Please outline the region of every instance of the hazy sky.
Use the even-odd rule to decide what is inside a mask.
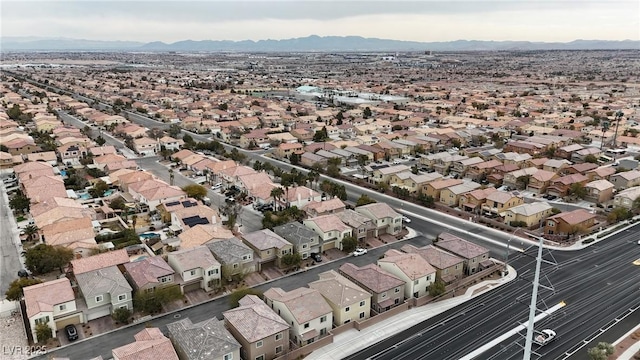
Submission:
[[[400,0],[378,1],[349,0],[345,1],[307,1],[301,0],[279,1],[217,1],[213,0],[201,1],[98,1],[86,0],[62,1],[2,0],[0,6],[2,36],[64,37],[77,39],[151,41],[173,42],[183,40],[238,40],[283,39],[313,35],[352,35],[414,41],[489,40],[568,41],[578,39],[596,39],[609,40],[640,39],[640,1],[578,0],[484,0],[404,1]]]

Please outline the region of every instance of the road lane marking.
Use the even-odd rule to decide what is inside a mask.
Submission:
[[[527,328],[527,324],[522,324],[518,326],[489,342],[477,349],[463,357],[459,360],[471,360],[497,345]],[[539,314],[534,317],[534,323],[545,318],[560,309],[566,305],[564,301],[558,304]]]

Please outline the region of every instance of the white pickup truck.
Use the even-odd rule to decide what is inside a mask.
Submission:
[[[547,344],[553,340],[556,336],[556,332],[550,329],[545,329],[535,334],[534,337],[533,341],[537,344],[542,346]]]

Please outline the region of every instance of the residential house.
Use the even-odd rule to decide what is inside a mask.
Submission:
[[[533,156],[527,153],[511,152],[502,152],[504,153],[499,153],[494,156],[497,160],[501,161],[505,165],[515,165],[519,168],[524,168],[529,160],[533,158]]]
[[[169,253],[167,262],[175,272],[174,278],[176,283],[179,284],[183,293],[200,289],[207,291],[211,291],[221,286],[221,265],[214,257],[206,246],[199,246],[194,248],[176,251]]]
[[[123,346],[112,349],[113,360],[140,360],[145,359],[180,360],[169,338],[165,337],[161,330],[156,327],[149,327],[142,330],[134,335],[135,342]]]
[[[634,204],[638,201],[637,200],[640,196],[640,186],[637,186],[622,190],[615,194],[613,203],[615,207],[622,207],[630,210],[634,208]]]
[[[300,165],[301,164],[307,167],[312,167],[316,164],[323,165],[321,166],[326,166],[327,164],[327,158],[323,157],[307,151],[301,155]]]
[[[406,189],[412,194],[419,192],[425,185],[431,182],[442,179],[442,175],[436,172],[425,174],[414,174],[410,171],[400,172],[402,173],[393,174],[391,177],[389,182],[391,187],[396,186],[400,188]]]
[[[346,205],[339,198],[335,197],[330,199],[322,201],[312,201],[302,207],[302,211],[303,209],[309,217],[314,217],[331,214],[337,213],[346,210]]]
[[[87,306],[85,314],[87,321],[110,315],[117,309],[121,308],[132,310],[133,306],[132,288],[127,281],[117,266],[108,266],[85,272],[79,273],[77,269],[80,268],[73,262],[78,260],[72,260],[72,265],[76,281]],[[94,257],[79,259],[82,260],[89,260]]]
[[[305,186],[297,186],[295,187],[285,188],[285,192],[281,200],[286,203],[287,207],[295,206],[299,209],[303,208],[308,204],[314,202],[319,202],[322,198],[321,194]]]
[[[206,245],[214,256],[220,263],[223,276],[226,276],[229,281],[233,279],[234,276],[243,276],[249,273],[256,271],[256,265],[254,261],[254,254],[253,250],[238,239],[234,237],[234,238],[210,241]]]
[[[281,159],[288,158],[293,154],[301,155],[304,153],[303,144],[299,143],[282,143],[274,150],[274,155]]]
[[[194,324],[188,317],[175,322],[167,324],[168,335],[178,355],[181,360],[234,360],[241,359],[240,354],[241,345],[224,326],[224,322],[214,317]]]
[[[293,245],[294,252],[299,253],[303,260],[309,258],[311,253],[321,253],[320,246],[321,242],[320,237],[316,232],[303,225],[298,222],[293,222],[285,224],[273,228],[273,232],[285,239]]]
[[[509,187],[513,189],[517,189],[526,187],[531,176],[541,170],[537,168],[533,167],[530,167],[522,169],[516,170],[505,174],[502,184]],[[526,181],[522,181],[522,179],[527,179]]]
[[[441,179],[443,180],[438,180],[428,183],[422,187],[421,191],[425,196],[429,196],[436,200],[440,199],[441,191],[452,186],[463,184],[465,182],[461,179]]]
[[[348,263],[344,263],[339,269],[340,273],[345,277],[364,289],[372,295],[371,300],[371,309],[377,313],[381,313],[403,303],[405,291],[404,292],[405,281],[374,264],[369,264],[361,267]]]
[[[181,139],[174,139],[173,137],[167,136],[163,136],[163,137],[158,139],[158,149],[162,149],[163,146],[166,150],[175,151],[180,150],[180,149],[184,143],[185,142]]]
[[[129,281],[135,291],[147,292],[151,292],[160,287],[168,286],[174,284],[174,278],[175,270],[160,256],[155,256],[123,264],[125,271],[124,275]]]
[[[333,270],[330,270],[319,274],[319,280],[308,283],[309,287],[318,291],[325,299],[333,311],[333,322],[337,326],[354,321],[364,321],[370,317],[371,303],[371,294],[359,286]]]
[[[544,230],[545,236],[555,239],[560,239],[574,234],[587,232],[595,223],[596,215],[584,209],[578,209],[570,212],[564,212],[548,217],[545,222]]]
[[[584,186],[589,180],[585,175],[581,174],[571,174],[552,180],[547,190],[547,194],[552,195],[559,197],[563,197],[569,194],[571,187],[575,184],[580,184]]]
[[[574,164],[570,166],[564,168],[561,172],[561,174],[565,175],[570,174],[574,174],[578,173],[585,174],[590,171],[597,169],[599,167],[597,164],[589,163],[582,163],[578,164]]]
[[[450,174],[458,175],[461,177],[465,176],[472,166],[480,164],[486,162],[482,158],[478,157],[470,157],[472,158],[467,158],[453,162],[453,163],[450,169]]]
[[[487,176],[486,180],[494,185],[499,186],[503,184],[505,175],[519,169],[518,165],[512,164],[506,164],[500,165],[495,167],[493,172]]]
[[[62,246],[72,250],[78,256],[84,257],[89,256],[92,250],[98,248],[95,238],[95,233],[91,218],[84,217],[80,218],[64,219],[45,226],[41,229],[42,239],[46,244],[54,246]]]
[[[372,175],[370,178],[370,182],[376,184],[380,183],[384,183],[389,184],[392,175],[408,171],[411,169],[405,165],[396,165],[394,166],[385,167],[381,168],[378,168],[372,171]]]
[[[436,279],[436,270],[424,258],[417,254],[413,254],[403,253],[397,250],[387,250],[383,258],[379,259],[377,263],[381,268],[399,278],[405,282],[404,293],[404,297],[408,299],[412,297],[417,298],[424,296],[428,294],[429,287]]]
[[[597,180],[586,183],[584,186],[587,192],[585,200],[600,204],[607,202],[613,198],[614,188],[614,184],[608,181],[603,179],[604,180]]]
[[[493,187],[488,187],[483,189],[482,188],[471,191],[460,195],[459,200],[458,206],[465,211],[479,213],[481,209],[481,206],[485,204],[486,198],[488,195],[498,190]]]
[[[158,143],[156,140],[146,137],[140,137],[142,138],[137,138],[133,140],[134,147],[137,153],[143,156],[155,156],[159,149]]]
[[[640,170],[629,170],[631,171],[626,171],[611,175],[609,181],[614,184],[616,190],[622,190],[640,185]]]
[[[530,228],[539,224],[545,219],[552,214],[553,207],[546,202],[539,202],[527,203],[512,207],[505,211],[504,222],[513,226],[519,223],[524,223],[526,228]]]
[[[496,167],[503,165],[502,162],[495,159],[490,160],[474,164],[468,167],[466,174],[466,177],[475,181],[480,181],[487,178],[491,174],[494,172]]]
[[[398,235],[402,229],[402,215],[398,213],[386,203],[373,203],[356,207],[355,211],[371,219],[376,228],[376,236],[380,236],[386,234],[394,236]]]
[[[279,267],[283,267],[283,256],[293,254],[293,245],[289,242],[271,230],[267,229],[263,229],[242,235],[243,242],[255,251],[258,256],[258,263],[260,268],[267,264],[272,263]]]
[[[341,212],[335,214],[343,223],[351,227],[353,236],[357,239],[359,243],[364,243],[366,239],[373,238],[376,236],[376,229],[377,227],[374,223],[372,219],[362,214],[350,209],[348,209]]]
[[[481,187],[481,185],[472,181],[464,182],[460,184],[448,187],[441,190],[440,195],[439,201],[444,204],[450,206],[456,206],[459,204],[461,196],[468,193]]]
[[[315,232],[320,236],[322,243],[322,252],[332,248],[342,249],[342,240],[346,237],[352,236],[352,228],[344,223],[334,214],[327,215],[323,215],[303,220],[303,224]]]
[[[526,188],[529,191],[539,194],[545,193],[552,180],[553,180],[559,177],[557,173],[549,171],[543,170],[539,170],[533,174],[528,177],[529,181]]]
[[[489,257],[489,250],[485,248],[446,232],[440,234],[434,244],[437,247],[464,259],[464,271],[465,275],[470,275],[475,273],[494,264]]]
[[[533,142],[516,140],[517,141],[510,141],[505,144],[503,151],[508,152],[514,152],[522,154],[528,154],[532,156],[541,154],[545,151],[546,147],[545,145]]]
[[[572,164],[571,162],[565,159],[557,160],[559,159],[550,159],[545,162],[542,169],[550,172],[559,173]]]
[[[524,203],[524,199],[522,196],[514,194],[513,192],[496,191],[489,194],[486,198],[485,205],[482,206],[483,211],[490,214],[501,215],[506,210],[512,207],[520,205]]]
[[[75,295],[70,282],[65,276],[63,278],[25,287],[23,289],[26,316],[34,342],[39,342],[45,339],[38,339],[36,330],[38,324],[44,324],[51,328],[53,338],[57,337],[57,331],[64,329],[65,325],[86,323],[82,312],[77,308]]]
[[[238,301],[240,306],[223,312],[224,319],[226,327],[233,336],[241,345],[241,358],[246,359],[251,359],[272,360],[288,352],[290,345],[289,341],[290,327],[288,323],[276,313],[257,296],[253,295],[247,295]]]
[[[591,181],[598,180],[602,179],[609,180],[610,176],[614,174],[616,174],[616,168],[611,166],[602,166],[590,171],[589,171],[585,174],[589,179]]]
[[[421,256],[431,265],[436,269],[436,280],[441,281],[445,284],[450,284],[459,279],[464,278],[464,259],[458,256],[436,247],[432,245],[429,245],[419,248],[409,244],[404,246],[400,249],[406,253],[414,253]]]
[[[569,160],[576,162],[585,162],[586,157],[590,155],[597,157],[595,158],[599,158],[602,153],[602,150],[596,147],[588,147],[583,149],[576,151],[571,154],[571,159]]]
[[[563,159],[571,160],[573,156],[573,154],[585,148],[582,145],[578,144],[571,144],[558,148],[556,151],[556,156]]]
[[[333,310],[325,299],[318,290],[303,287],[286,292],[280,288],[271,288],[264,292],[265,302],[272,309],[290,325],[290,340],[298,346],[303,346],[312,343],[322,337],[326,336],[333,326]]]

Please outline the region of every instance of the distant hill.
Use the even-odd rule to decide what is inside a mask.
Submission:
[[[60,38],[56,39],[36,38],[1,38],[1,51],[72,51],[76,50],[93,51],[166,51],[189,52],[195,51],[230,52],[278,52],[373,51],[488,51],[511,50],[603,50],[640,49],[640,41],[625,40],[621,41],[597,40],[577,40],[565,43],[555,42],[499,41],[462,40],[443,42],[419,42],[372,38],[366,38],[358,36],[330,36],[322,37],[314,35],[308,37],[279,40],[239,41],[217,40],[206,40],[200,41],[186,40],[168,44],[159,41],[147,43],[124,41],[101,41]]]

